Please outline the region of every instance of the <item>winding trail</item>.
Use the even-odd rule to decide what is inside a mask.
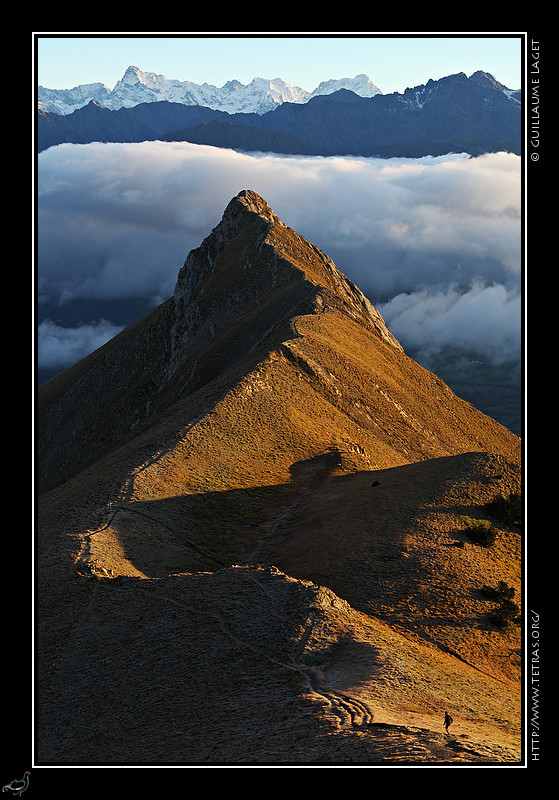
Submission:
[[[82,539],[80,551],[77,557],[77,570],[79,574],[97,574],[101,577],[113,577],[111,573],[92,561],[91,545],[93,537],[103,533],[110,527],[117,514],[124,511],[139,514],[166,528],[176,536],[178,532],[171,528],[163,522],[135,509],[132,500],[136,480],[140,474],[144,472],[167,455],[187,433],[205,417],[206,412],[185,426],[171,442],[134,469],[122,485],[116,500],[109,503],[106,512],[108,516],[106,521],[96,529],[85,531]],[[192,542],[182,537],[181,538],[184,544],[196,551],[204,557],[213,561],[221,567],[227,566],[211,555],[203,551]]]
[[[289,671],[300,679],[303,688],[322,701],[334,719],[338,728],[367,726],[373,723],[373,713],[367,704],[355,697],[322,688],[315,673],[297,660],[303,650],[312,630],[312,621],[308,622],[301,637],[294,650],[293,658],[289,661],[277,659],[260,647],[247,640],[246,633],[239,634],[234,631],[220,610],[206,611],[178,601],[163,594],[148,592],[138,583],[137,589],[147,597],[182,608],[192,614],[197,614],[213,620],[224,634],[237,645],[268,661],[274,665]],[[242,576],[258,587],[269,599],[271,606],[270,614],[283,621],[275,606],[275,598],[251,573],[247,572]]]

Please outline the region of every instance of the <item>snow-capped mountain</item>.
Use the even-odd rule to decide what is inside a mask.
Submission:
[[[51,89],[40,86],[38,89],[38,109],[44,111],[67,115],[89,103],[92,100],[104,105],[111,91],[102,83],[92,83],[77,86],[71,89]]]
[[[236,80],[229,81],[219,88],[206,83],[201,84],[169,78],[155,73],[145,72],[134,66],[129,66],[112,90],[100,83],[82,85],[66,90],[38,87],[38,105],[41,110],[64,115],[69,114],[94,100],[109,110],[132,107],[141,103],[163,101],[201,106],[230,113],[251,113],[264,114],[285,102],[296,103],[306,103],[311,97],[330,94],[342,88],[347,89],[363,97],[369,97],[383,93],[363,74],[354,77],[324,81],[311,92],[291,85],[279,78],[271,80],[256,77],[246,86]]]
[[[319,95],[325,95],[330,94],[341,89],[347,89],[363,97],[370,97],[378,94],[382,94],[381,90],[376,86],[372,82],[366,74],[360,74],[353,78],[333,79],[321,82],[314,91],[310,93],[309,98]]]

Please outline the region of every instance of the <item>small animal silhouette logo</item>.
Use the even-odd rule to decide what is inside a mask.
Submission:
[[[20,796],[27,788],[29,784],[29,780],[30,772],[26,771],[23,776],[20,780],[15,779],[10,783],[3,786],[2,790],[3,792],[10,791],[15,796]]]

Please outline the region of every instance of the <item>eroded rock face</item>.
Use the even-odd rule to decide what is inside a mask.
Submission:
[[[264,201],[255,192],[243,191],[229,203],[219,224],[215,227],[198,248],[191,251],[179,273],[174,294],[178,316],[192,300],[203,279],[212,275],[215,270],[217,256],[233,241],[245,225],[252,226],[252,234],[255,240],[265,235],[271,223],[283,224]]]

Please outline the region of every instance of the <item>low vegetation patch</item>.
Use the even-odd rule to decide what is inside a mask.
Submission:
[[[507,496],[499,495],[485,505],[485,511],[506,524],[518,526],[522,525],[522,502],[521,493],[517,492],[512,492]]]
[[[500,581],[496,588],[486,585],[483,586],[481,590],[482,595],[488,599],[500,602],[514,598],[515,592],[514,587],[509,587],[507,583],[503,581]]]
[[[510,623],[514,623],[519,624],[521,620],[520,610],[517,604],[511,600],[505,600],[500,603],[500,605],[489,613],[488,617],[489,621],[498,627],[504,628]]]
[[[489,547],[493,545],[496,539],[497,531],[488,520],[469,517],[462,517],[467,526],[464,532],[468,539],[472,542],[480,545],[484,547]]]
[[[504,628],[513,623],[519,624],[521,620],[520,609],[513,599],[515,594],[514,588],[509,586],[504,581],[500,581],[497,587],[483,586],[481,590],[482,595],[488,599],[498,603],[497,607],[492,609],[488,615],[488,620],[497,627]]]

